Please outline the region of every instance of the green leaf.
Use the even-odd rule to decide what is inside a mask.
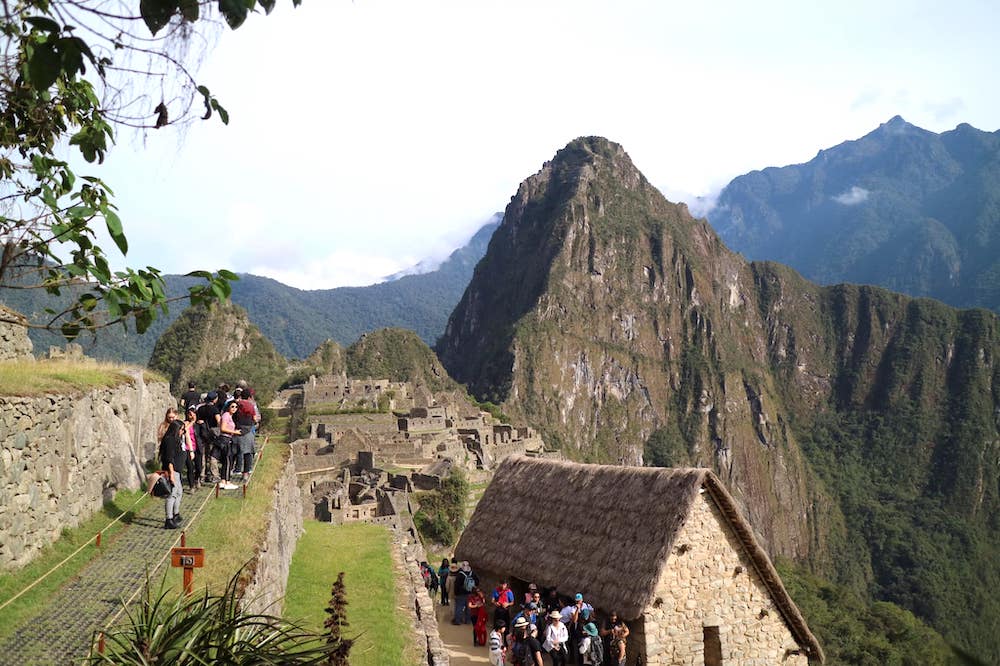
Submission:
[[[222,121],[226,125],[228,125],[229,119],[229,115],[226,109],[214,98],[212,98],[211,102],[211,106],[218,112]]]
[[[180,0],[179,6],[183,19],[192,23],[198,20],[199,16],[199,5],[198,0]]]
[[[231,29],[236,29],[240,27],[247,17],[249,11],[253,4],[253,0],[219,0],[219,9],[225,18]]]
[[[62,324],[61,329],[62,334],[66,340],[71,341],[78,337],[80,330],[80,326],[74,322],[67,322]]]
[[[52,33],[59,33],[61,29],[60,25],[55,21],[50,18],[42,16],[31,16],[24,19],[25,22],[35,28]]]
[[[150,32],[154,35],[169,23],[171,16],[178,10],[180,0],[140,0],[139,7],[140,13]]]
[[[275,0],[258,0],[259,4],[264,8],[266,14],[270,14],[276,4]]]
[[[228,270],[224,269],[220,269],[218,272],[219,276],[224,279],[230,281],[236,281],[240,279],[238,275]]]
[[[108,207],[103,212],[107,227],[109,233],[123,255],[127,254],[128,250],[128,245],[127,240],[124,234],[121,221],[117,214]]]
[[[61,59],[52,42],[42,42],[33,48],[28,64],[28,77],[33,87],[39,90],[46,90],[54,84],[61,72]]]
[[[212,279],[212,274],[208,271],[200,270],[196,270],[186,274],[187,277],[196,277],[206,279]]]

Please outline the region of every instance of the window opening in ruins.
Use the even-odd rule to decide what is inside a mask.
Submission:
[[[703,628],[704,636],[704,662],[705,666],[723,666],[721,640],[718,626],[707,626]]]

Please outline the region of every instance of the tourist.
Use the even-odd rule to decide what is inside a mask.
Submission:
[[[195,390],[195,382],[188,382],[188,390],[181,396],[180,403],[181,407],[185,409],[185,411],[189,408],[197,405],[200,401],[200,393]]]
[[[536,637],[531,635],[530,627],[526,618],[521,616],[513,626],[515,639],[511,650],[512,658],[511,662],[512,666],[543,666],[542,657],[542,648]]]
[[[554,610],[549,613],[547,617],[549,621],[545,631],[545,640],[542,647],[547,651],[552,661],[552,666],[565,666],[568,656],[566,645],[569,638],[566,625],[562,622],[560,611]]]
[[[524,603],[527,604],[535,601],[537,604],[537,600],[533,596],[538,593],[538,588],[536,584],[532,582],[533,583],[529,583],[528,589],[524,596]]]
[[[180,508],[182,493],[180,470],[184,463],[185,456],[182,439],[183,423],[175,420],[169,424],[160,442],[159,451],[159,457],[162,469],[171,484],[171,492],[165,499],[165,529],[177,529],[182,519],[180,515]]]
[[[506,579],[500,581],[499,585],[494,590],[492,594],[492,603],[494,607],[494,622],[502,619],[506,623],[511,623],[510,608],[514,602],[514,594],[510,587]]]
[[[487,621],[486,598],[482,590],[477,585],[468,596],[467,608],[473,625],[473,646],[485,645],[487,637],[486,633]]]
[[[603,666],[603,643],[599,637],[599,633],[595,624],[591,622],[587,622],[582,628],[580,641],[578,645],[578,652],[580,656],[580,662],[581,666]]]
[[[254,428],[259,420],[255,406],[248,390],[237,388],[234,392],[234,402],[238,405],[234,418],[236,427],[240,430],[241,434],[234,437],[236,448],[236,460],[234,465],[236,473],[242,473],[243,480],[247,481],[252,471],[255,448]]]
[[[448,558],[444,558],[437,572],[441,598],[441,605],[448,606],[450,597],[447,583],[449,575],[450,562],[449,562]]]
[[[489,657],[491,666],[505,666],[505,658],[506,646],[504,640],[504,635],[506,628],[506,624],[502,621],[494,623],[494,628],[489,637]]]
[[[478,576],[473,572],[468,561],[462,561],[457,574],[453,590],[454,610],[454,617],[453,624],[465,624],[470,622],[467,610],[468,596],[471,592],[473,588],[477,586],[479,582]]]
[[[455,584],[459,570],[458,563],[454,560],[452,560],[448,569],[448,575],[446,579],[446,595],[451,601],[455,601]]]
[[[163,421],[158,425],[156,438],[159,443],[166,433],[168,428],[172,422],[178,420],[178,414],[176,408],[171,407],[166,410]]]
[[[221,481],[220,463],[222,455],[219,443],[221,415],[217,404],[218,394],[213,391],[206,394],[206,400],[198,407],[197,416],[199,439],[204,445],[206,460],[205,471],[206,475],[205,479],[206,483],[217,483]]]
[[[616,610],[612,610],[609,616],[605,621],[600,632],[604,643],[605,663],[609,666],[619,666],[625,663],[625,644],[630,631],[627,625],[620,617]]]
[[[234,452],[234,436],[241,434],[236,427],[233,418],[238,405],[234,402],[230,402],[227,409],[221,414],[219,444],[223,454],[220,460],[221,474],[223,481],[220,485],[221,488],[229,490],[236,489],[238,486],[230,481],[230,470]]]
[[[188,454],[185,460],[186,473],[189,487],[195,490],[200,484],[204,453],[197,436],[197,405],[191,405],[186,408],[186,416],[184,433],[185,437],[184,447]]]

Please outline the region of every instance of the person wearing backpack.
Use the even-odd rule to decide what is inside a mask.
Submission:
[[[580,650],[583,657],[583,664],[586,666],[603,666],[604,660],[604,646],[597,627],[593,622],[589,622],[584,627],[584,633],[589,641],[586,650]]]
[[[465,624],[469,623],[467,608],[468,596],[475,587],[478,586],[479,581],[478,577],[472,570],[468,561],[462,561],[459,571],[455,574],[454,597],[454,609],[453,624]]]
[[[234,392],[234,402],[238,405],[234,418],[235,426],[239,429],[241,434],[232,437],[237,448],[234,463],[233,475],[241,475],[244,481],[248,480],[253,465],[255,446],[255,439],[254,430],[259,418],[249,390],[237,388]]]
[[[535,636],[531,635],[528,620],[522,616],[516,620],[513,626],[515,639],[511,651],[511,666],[543,666],[541,645]]]
[[[494,607],[494,611],[493,618],[495,622],[502,619],[506,623],[511,623],[510,609],[514,601],[514,595],[506,580],[501,580],[497,588],[495,588],[492,594],[492,603]]]

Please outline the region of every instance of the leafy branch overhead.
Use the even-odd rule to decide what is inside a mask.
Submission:
[[[188,51],[206,40],[191,40],[196,31],[208,32],[220,25],[219,16],[234,30],[253,12],[271,13],[276,0],[220,0],[216,3],[193,0],[139,0],[137,15],[133,2],[98,0],[1,0],[0,31],[5,56],[0,60],[0,239],[0,289],[44,289],[60,307],[51,307],[26,325],[60,331],[67,338],[111,324],[132,322],[141,334],[169,304],[161,271],[153,267],[113,270],[107,254],[98,244],[98,230],[105,230],[122,256],[128,253],[128,240],[109,185],[97,176],[75,174],[66,151],[77,151],[87,163],[102,165],[120,127],[145,131],[217,116],[228,125],[229,114],[207,87],[196,81],[187,62],[197,60]],[[203,279],[183,297],[195,305],[228,298],[235,273],[195,271],[188,275]],[[143,87],[158,90],[155,96]]]

